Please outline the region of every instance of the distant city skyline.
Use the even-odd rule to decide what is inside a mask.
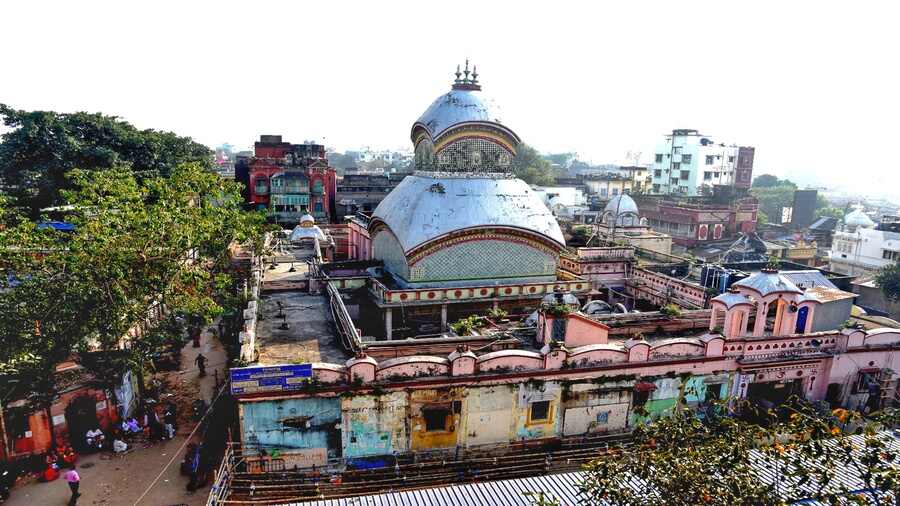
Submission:
[[[409,143],[409,127],[433,99],[449,90],[455,67],[468,57],[478,67],[485,94],[495,99],[503,112],[501,120],[542,153],[572,151],[591,163],[625,163],[627,152],[639,152],[647,164],[659,139],[674,128],[695,128],[719,141],[757,147],[754,174],[770,173],[799,182],[900,198],[899,163],[891,155],[900,109],[900,77],[892,56],[900,38],[892,25],[900,9],[894,4],[756,3],[752,6],[714,2],[587,5],[524,3],[514,6],[458,1],[451,12],[441,4],[320,3],[247,10],[239,3],[70,4],[38,1],[0,5],[0,16],[13,21],[6,28],[5,78],[0,84],[0,101],[16,108],[99,112],[119,116],[140,128],[170,130],[211,146],[227,141],[244,148],[262,133],[280,134],[294,143],[312,139],[339,150],[363,146],[392,149]]]

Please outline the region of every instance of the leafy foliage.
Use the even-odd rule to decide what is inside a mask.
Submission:
[[[900,261],[897,261],[881,269],[880,269],[875,278],[876,285],[880,288],[886,299],[895,302],[900,301]]]
[[[35,405],[50,404],[59,393],[56,365],[74,356],[92,372],[96,381],[110,389],[125,367],[140,368],[153,354],[170,345],[183,329],[162,328],[135,338],[127,337],[131,329],[153,325],[148,309],[162,305],[196,325],[221,312],[220,293],[233,282],[228,273],[230,244],[245,241],[261,249],[260,229],[262,216],[241,211],[238,184],[227,182],[197,164],[184,164],[173,169],[169,175],[139,178],[127,167],[118,166],[102,171],[72,170],[64,195],[74,207],[67,219],[76,226],[72,233],[40,228],[4,208],[4,226],[0,227],[0,262],[10,275],[0,279],[0,362],[35,399]]]
[[[3,134],[0,144],[0,176],[13,188],[17,204],[27,209],[30,216],[36,217],[42,208],[64,204],[61,192],[72,187],[72,182],[66,174],[75,168],[90,171],[127,167],[140,177],[168,176],[180,163],[193,162],[209,166],[212,161],[210,149],[185,137],[180,137],[173,133],[153,130],[139,130],[130,124],[115,117],[81,112],[68,114],[45,111],[22,111],[0,104],[0,115],[11,130]]]
[[[720,416],[724,406],[709,410],[702,421],[691,409],[680,407],[669,417],[638,426],[634,433],[634,444],[626,450],[615,449],[587,466],[587,476],[581,487],[588,504],[614,504],[623,506],[653,504],[692,505],[772,505],[814,499],[833,504],[891,504],[900,484],[900,471],[897,467],[898,455],[887,446],[892,436],[884,436],[877,430],[897,423],[897,413],[881,413],[867,420],[845,410],[822,414],[807,405],[798,405],[785,418],[768,413],[763,424],[752,423],[733,416]],[[874,491],[862,497],[835,478],[835,469],[853,469],[862,477],[864,488]],[[863,444],[854,444],[847,432],[847,427],[858,427],[855,432],[862,435]],[[759,472],[764,467],[775,480],[761,480]]]
[[[661,307],[659,311],[663,314],[667,316],[674,317],[680,317],[682,314],[681,309],[675,303],[671,303]]]
[[[475,315],[471,315],[449,325],[451,328],[457,335],[462,336],[470,335],[474,331],[485,326],[486,323],[482,317]]]
[[[517,149],[517,154],[513,161],[512,167],[514,175],[519,178],[530,184],[541,185],[553,185],[555,182],[555,174],[550,162],[532,147],[524,143],[520,143]]]

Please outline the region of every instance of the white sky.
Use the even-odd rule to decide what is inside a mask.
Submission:
[[[535,2],[449,1],[440,2],[252,1],[54,2],[0,1],[0,101],[20,109],[86,110],[118,115],[140,127],[171,130],[212,146],[226,141],[246,147],[261,133],[282,133],[288,141],[318,140],[336,148],[409,146],[409,126],[437,96],[448,90],[456,64],[469,57],[478,67],[485,90],[502,108],[504,122],[541,151],[574,151],[593,163],[624,162],[626,151],[642,151],[646,162],[660,136],[674,128],[694,128],[721,141],[757,146],[756,173],[770,172],[807,183],[844,186],[847,190],[900,194],[900,126],[900,2],[724,2]]]

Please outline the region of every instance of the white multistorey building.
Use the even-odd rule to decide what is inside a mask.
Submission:
[[[754,148],[716,143],[709,137],[702,135],[696,130],[679,129],[666,136],[664,140],[655,147],[651,169],[651,193],[696,196],[704,193],[704,186],[711,190],[714,185],[725,185],[749,188],[751,183]]]
[[[860,209],[856,209],[845,216],[842,226],[834,233],[830,255],[830,270],[847,275],[860,275],[874,272],[886,266],[895,261],[900,261],[900,233],[877,229],[874,222]]]

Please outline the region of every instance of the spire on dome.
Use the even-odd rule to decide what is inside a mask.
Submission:
[[[456,77],[452,88],[455,90],[469,90],[480,91],[481,87],[477,80],[478,74],[476,65],[471,72],[469,69],[469,60],[466,58],[463,73],[460,72],[460,66],[457,64]]]

